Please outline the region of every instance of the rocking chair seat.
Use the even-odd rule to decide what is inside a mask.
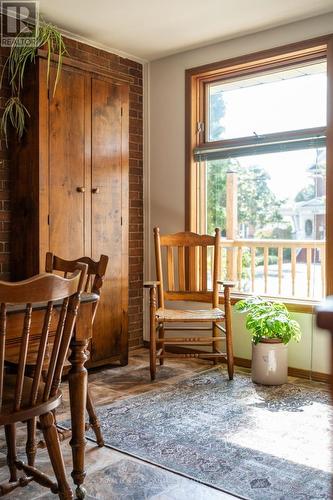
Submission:
[[[156,312],[156,318],[158,322],[193,322],[216,321],[223,321],[225,316],[223,311],[219,308],[215,308],[203,310],[180,310],[174,309],[158,308]]]

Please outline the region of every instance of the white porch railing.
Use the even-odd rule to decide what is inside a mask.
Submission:
[[[302,241],[269,239],[241,239],[237,240],[221,239],[222,267],[225,271],[223,277],[237,282],[237,291],[295,298],[319,299],[325,296],[325,240],[306,240]]]

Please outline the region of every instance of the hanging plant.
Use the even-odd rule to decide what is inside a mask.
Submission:
[[[8,145],[8,125],[11,124],[15,130],[19,141],[22,137],[25,129],[25,119],[30,116],[28,109],[25,107],[20,98],[21,91],[23,87],[26,68],[28,64],[34,63],[39,48],[45,48],[47,51],[47,87],[49,88],[51,57],[52,53],[58,55],[56,76],[53,85],[53,96],[59,81],[63,57],[67,52],[63,38],[56,26],[41,20],[39,26],[38,33],[33,26],[29,32],[23,30],[16,36],[3,69],[0,82],[0,90],[2,87],[5,73],[7,72],[8,76],[8,82],[11,89],[11,97],[7,100],[0,125],[1,134],[5,137],[7,147]],[[35,38],[35,44],[26,44],[22,43],[22,39],[28,36]]]

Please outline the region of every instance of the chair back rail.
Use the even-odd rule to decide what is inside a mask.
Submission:
[[[80,295],[83,290],[87,272],[87,264],[79,263],[72,275],[67,278],[49,274],[42,274],[17,283],[0,282],[0,403],[2,408],[3,401],[5,374],[6,346],[7,320],[13,306],[22,308],[23,316],[22,331],[17,333],[21,338],[21,342],[16,373],[10,376],[16,377],[13,398],[10,402],[13,412],[19,412],[22,408],[24,394],[24,407],[30,407],[42,402],[46,402],[58,392],[62,370],[72,334],[80,300]],[[45,303],[43,325],[38,347],[36,364],[31,386],[27,395],[25,385],[25,374],[29,341],[34,310],[41,312],[40,303]],[[46,354],[52,316],[56,313],[55,309],[57,309],[58,322],[51,357],[47,372],[43,395],[39,394],[42,378],[42,372]],[[56,308],[53,304],[57,301]]]
[[[166,300],[191,300],[192,295],[199,301],[211,301],[214,308],[218,306],[218,282],[220,270],[220,242],[221,236],[219,228],[215,230],[215,236],[197,234],[190,232],[184,232],[168,235],[161,235],[158,226],[154,230],[154,237],[157,281],[159,281],[158,290],[158,298],[159,306],[163,308]]]
[[[84,263],[88,266],[87,271],[87,275],[84,290],[86,292],[91,292],[100,295],[102,286],[108,263],[109,257],[102,254],[99,261],[95,261],[89,257],[84,256],[74,260],[66,260],[59,257],[50,252],[46,253],[46,259],[45,270],[49,273],[58,272],[62,273],[64,277],[67,277],[68,273],[72,273],[76,267],[78,262]],[[92,324],[93,322],[97,311],[98,303],[96,301],[93,305]]]

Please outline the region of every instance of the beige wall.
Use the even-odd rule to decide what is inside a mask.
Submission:
[[[146,195],[148,206],[148,217],[146,217],[146,260],[151,262],[151,241],[152,227],[158,224],[163,232],[173,232],[183,230],[185,218],[184,209],[184,160],[185,154],[184,139],[185,69],[302,40],[333,32],[333,14],[318,17],[240,38],[182,53],[155,61],[150,64],[149,93],[149,126],[147,136],[149,144],[148,172],[149,178]],[[301,345],[290,347],[290,365],[299,368],[309,369],[311,364],[314,371],[329,372],[328,351],[328,333],[315,331],[312,339],[313,316],[309,315],[297,315],[303,330],[303,339]],[[235,315],[235,355],[242,357],[250,357],[250,345],[246,340],[242,320]],[[146,274],[151,277],[154,273],[147,263]]]

